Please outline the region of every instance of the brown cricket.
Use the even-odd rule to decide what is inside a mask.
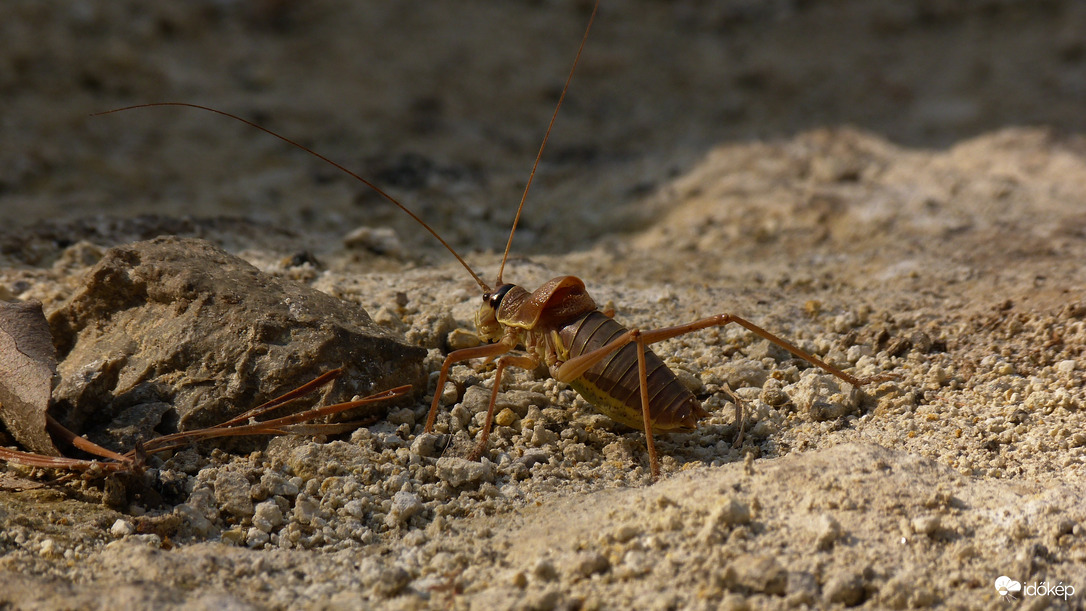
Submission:
[[[508,366],[532,369],[544,363],[553,378],[569,385],[606,417],[645,432],[652,478],[659,477],[659,464],[653,436],[656,431],[691,431],[707,414],[697,399],[650,348],[651,344],[710,327],[720,327],[735,323],[854,386],[890,378],[885,375],[857,378],[744,319],[727,312],[685,324],[652,330],[628,329],[600,310],[580,278],[572,276],[556,277],[534,291],[503,281],[503,272],[530,186],[600,6],[597,0],[531,171],[508,238],[494,288],[487,284],[435,230],[385,191],[345,167],[308,148],[252,122],[221,110],[182,102],[144,104],[98,113],[103,114],[151,106],[186,106],[230,117],[270,134],[352,176],[407,213],[438,240],[467,271],[482,289],[482,302],[476,314],[476,332],[485,345],[452,351],[443,361],[424,431],[432,432],[451,365],[472,359],[498,359],[484,427],[470,458],[475,461],[486,451],[503,373]],[[738,442],[742,435],[742,408],[736,401]]]

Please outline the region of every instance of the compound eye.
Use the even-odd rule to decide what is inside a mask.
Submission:
[[[483,298],[490,308],[497,310],[508,291],[515,286],[511,284],[507,284],[498,288],[494,293],[484,294]]]

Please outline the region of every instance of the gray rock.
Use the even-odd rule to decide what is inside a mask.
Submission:
[[[186,430],[220,422],[295,387],[332,368],[345,367],[346,373],[323,391],[322,401],[330,403],[407,383],[424,390],[423,350],[402,342],[371,321],[363,309],[293,281],[269,275],[203,240],[162,237],[110,249],[88,274],[81,289],[48,318],[62,360],[58,371],[62,380],[53,394],[69,425],[79,430],[85,421],[104,421],[101,409],[117,414],[134,405],[162,401],[173,404],[179,429]]]

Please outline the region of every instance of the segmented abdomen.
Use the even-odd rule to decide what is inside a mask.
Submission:
[[[630,343],[607,356],[569,384],[602,413],[619,422],[640,430],[644,429],[640,394],[636,344]],[[707,415],[691,392],[683,386],[657,355],[647,349],[645,354],[651,419],[655,431],[692,430],[698,420]],[[612,319],[596,311],[562,328],[558,333],[571,358],[602,347],[626,333],[627,329]]]

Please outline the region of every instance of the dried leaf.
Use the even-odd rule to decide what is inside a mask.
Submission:
[[[20,491],[37,489],[43,487],[43,483],[28,479],[9,473],[0,473],[0,490]]]
[[[44,316],[41,302],[0,302],[0,419],[19,443],[37,453],[57,456],[61,454],[54,445],[46,429],[47,414],[56,367],[56,357],[49,327]]]

